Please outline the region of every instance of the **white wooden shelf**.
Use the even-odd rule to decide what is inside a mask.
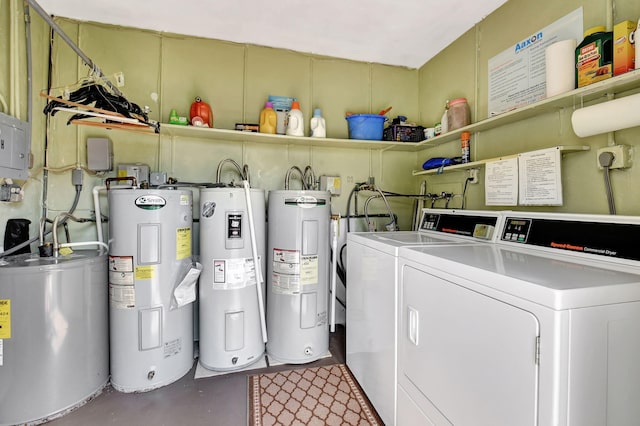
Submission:
[[[188,126],[161,123],[159,133],[173,137],[179,137],[198,138],[222,141],[261,143],[283,145],[295,145],[338,148],[377,149],[388,149],[406,151],[415,151],[414,143],[408,143],[388,141],[382,141],[347,139],[323,138],[299,137],[283,135],[239,131],[223,129]]]
[[[415,152],[459,139],[462,132],[467,131],[473,133],[487,130],[530,118],[545,113],[555,111],[565,107],[579,108],[584,104],[604,97],[609,94],[619,93],[640,88],[640,70],[636,70],[552,97],[469,125],[464,127],[430,139],[419,142],[405,142],[303,137],[297,137],[282,135],[277,135],[212,128],[176,125],[161,123],[159,133],[173,137],[199,138],[222,141],[232,141],[256,143],[296,145],[306,146],[340,148],[374,149]]]
[[[630,72],[549,98],[537,102],[469,125],[451,132],[417,143],[414,148],[418,150],[436,146],[455,140],[459,141],[461,133],[466,131],[473,133],[488,130],[550,112],[556,111],[562,108],[570,107],[579,108],[584,104],[604,97],[608,94],[620,93],[640,87],[640,70],[635,70]]]
[[[518,157],[519,153],[508,155],[466,163],[453,165],[434,169],[413,171],[412,174],[414,176],[440,174],[457,171],[461,172],[482,167],[487,163],[497,161]],[[565,153],[586,151],[590,150],[590,146],[555,146],[555,148]]]

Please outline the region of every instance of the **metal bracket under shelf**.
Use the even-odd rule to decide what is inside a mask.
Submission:
[[[522,153],[515,153],[517,154],[512,154],[488,159],[438,168],[426,170],[417,170],[412,172],[412,176],[440,174],[457,171],[462,172],[472,169],[477,169],[484,166],[486,163],[504,160],[514,158],[520,155]],[[584,145],[569,146],[563,145],[552,147],[546,149],[556,148],[564,153],[589,151],[591,147]]]

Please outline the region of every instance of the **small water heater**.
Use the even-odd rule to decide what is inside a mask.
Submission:
[[[307,363],[321,358],[329,349],[328,304],[330,273],[329,237],[330,219],[330,193],[326,191],[294,190],[269,191],[268,210],[267,288],[267,355],[285,363]]]
[[[76,250],[72,254],[58,257],[39,257],[34,254],[23,254],[0,259],[0,425],[15,424],[38,424],[60,416],[82,405],[103,391],[109,380],[109,351],[107,273],[107,251]]]
[[[192,192],[172,189],[116,189],[108,190],[110,243],[109,260],[109,291],[111,382],[114,388],[122,392],[138,392],[151,390],[174,382],[188,372],[193,364],[193,303],[180,306],[176,303],[174,291],[191,268],[192,222]]]
[[[257,284],[264,275],[265,251],[265,190],[249,189],[250,212],[245,190],[235,187],[204,188],[200,194],[200,253],[203,266],[199,286],[199,361],[204,367],[214,370],[228,370],[239,369],[260,359],[265,349],[262,332],[260,302],[258,298],[264,294],[263,284],[257,289]],[[254,225],[255,238],[260,267],[256,267],[253,256],[249,222],[252,218]]]

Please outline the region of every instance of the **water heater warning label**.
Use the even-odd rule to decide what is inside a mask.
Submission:
[[[213,289],[218,290],[240,289],[248,286],[256,284],[256,270],[254,265],[253,258],[239,258],[235,259],[214,259],[213,264],[214,276]],[[260,262],[260,258],[257,260]]]
[[[11,302],[9,299],[0,300],[0,339],[7,339],[11,338]]]
[[[109,298],[111,306],[115,308],[135,308],[135,297],[133,256],[109,256]]]
[[[183,228],[176,228],[176,260],[179,260],[187,258],[191,256],[191,240],[192,242],[191,233],[191,227],[187,227]]]
[[[279,294],[299,294],[301,289],[300,270],[300,250],[287,250],[274,248],[273,252],[272,275],[272,292]]]

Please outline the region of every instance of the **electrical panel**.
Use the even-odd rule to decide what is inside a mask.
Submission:
[[[24,179],[28,178],[29,155],[30,149],[30,127],[28,123],[6,114],[0,113],[0,177],[5,178]]]

